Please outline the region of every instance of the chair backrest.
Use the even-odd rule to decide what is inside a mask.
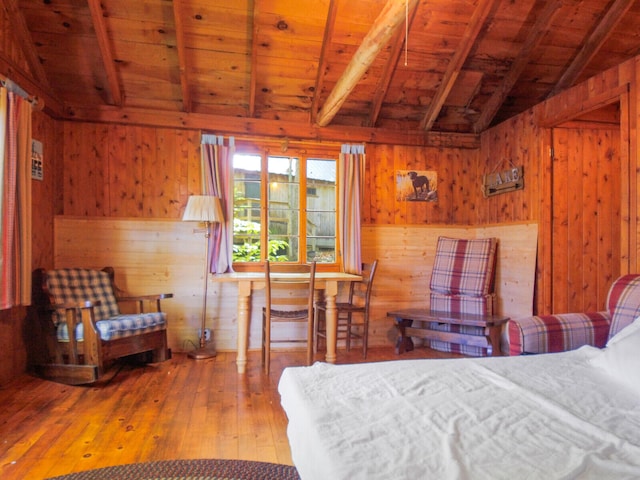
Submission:
[[[369,307],[372,288],[378,261],[377,259],[370,263],[362,263],[362,280],[358,282],[350,282],[348,302],[353,305]]]
[[[75,304],[88,301],[101,303],[94,308],[95,320],[98,321],[110,318],[120,313],[113,287],[112,270],[97,270],[74,268],[62,269],[47,270],[43,277],[43,288],[49,297],[51,305]],[[65,319],[63,311],[57,315],[59,320]]]
[[[608,338],[610,339],[617,333],[635,320],[640,314],[640,274],[628,274],[620,277],[613,282],[608,293],[606,306],[611,316],[611,324]]]
[[[300,311],[313,312],[316,263],[304,264],[296,264],[274,263],[267,261],[265,265],[265,304],[268,311]]]
[[[473,314],[493,314],[495,297],[494,291],[497,244],[497,238],[467,239],[457,239],[445,237],[440,237],[438,241],[430,285],[430,306],[434,310]]]
[[[458,239],[439,236],[430,285],[431,291],[443,294],[478,296],[494,293],[494,285],[497,243],[497,238],[467,239]]]

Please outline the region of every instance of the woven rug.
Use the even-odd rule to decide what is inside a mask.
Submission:
[[[196,460],[178,460],[151,462],[108,467],[60,476],[54,477],[47,480],[207,480],[300,480],[297,470],[292,466],[262,462],[236,460],[198,459]]]

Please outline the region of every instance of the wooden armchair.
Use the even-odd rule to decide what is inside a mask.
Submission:
[[[171,353],[167,346],[166,315],[160,308],[160,299],[172,298],[172,294],[149,295],[128,297],[114,284],[114,268],[107,267],[102,270],[79,269],[35,270],[33,285],[33,301],[38,313],[40,338],[45,345],[40,346],[38,362],[32,365],[33,371],[40,376],[52,380],[75,385],[95,382],[103,375],[110,362],[118,358],[140,354],[142,361],[159,362],[170,358]],[[118,305],[123,302],[134,303],[136,313],[122,314]],[[144,312],[145,304],[155,304],[152,312]]]

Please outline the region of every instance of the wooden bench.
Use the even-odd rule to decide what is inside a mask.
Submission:
[[[417,337],[464,345],[471,345],[487,349],[488,355],[501,356],[500,342],[501,326],[508,321],[509,317],[497,315],[482,315],[460,314],[448,312],[434,311],[429,309],[411,308],[388,312],[386,316],[395,318],[395,325],[398,330],[398,336],[396,342],[396,353],[400,354],[414,349],[412,337]],[[481,328],[481,334],[475,334],[441,331],[430,328],[432,323],[466,326],[472,326]]]

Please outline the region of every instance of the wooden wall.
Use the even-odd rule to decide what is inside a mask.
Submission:
[[[95,124],[64,122],[63,154],[62,211],[63,215],[180,219],[189,195],[201,193],[200,174],[200,132],[196,131],[104,124]]]
[[[405,241],[407,236],[419,241],[417,226],[469,226],[519,223],[539,225],[534,309],[542,314],[572,306],[556,307],[559,291],[569,299],[585,287],[599,297],[592,305],[601,307],[605,281],[619,273],[640,271],[640,224],[638,220],[640,151],[637,140],[640,100],[637,78],[640,72],[640,56],[585,82],[482,134],[480,149],[368,145],[364,212],[365,230],[372,227],[375,239],[386,226],[397,228],[405,234],[384,239],[383,247]],[[199,132],[194,130],[56,121],[38,111],[34,116],[34,137],[42,141],[45,149],[45,181],[34,183],[34,266],[53,266],[53,214],[75,217],[113,219],[178,220],[189,194],[199,192]],[[589,133],[593,138],[572,161],[577,165],[599,165],[604,157],[596,147],[604,141],[619,142],[619,180],[607,175],[616,195],[598,194],[595,203],[606,207],[598,215],[601,222],[613,221],[619,225],[619,237],[611,239],[610,272],[594,266],[609,254],[607,249],[592,249],[591,231],[583,227],[585,234],[575,233],[564,243],[554,243],[553,216],[559,214],[553,188],[554,160],[551,154],[555,127],[582,117],[591,112]],[[28,337],[27,310],[20,308],[0,312],[0,382],[24,370],[25,358],[23,344]],[[394,195],[394,175],[397,170],[437,170],[439,177],[439,203],[398,202]],[[480,188],[481,175],[508,168],[512,165],[523,165],[526,189],[489,198],[483,198]],[[599,109],[617,102],[619,106],[619,139],[607,139],[612,125],[596,127]],[[552,268],[560,247],[567,252],[581,251],[567,267],[567,272],[590,271],[590,277],[574,280]],[[23,70],[6,68],[6,58],[0,58],[0,67],[19,81],[28,81]],[[594,206],[594,196],[565,202],[574,208],[582,202]],[[2,49],[5,54],[20,53],[4,39]],[[199,272],[200,259],[193,257],[192,271]],[[23,59],[13,58],[13,64],[25,67]],[[381,341],[384,336],[379,323],[376,338]],[[211,125],[223,134],[224,125]],[[390,263],[399,259],[387,258]]]
[[[191,349],[196,342],[201,320],[203,286],[204,238],[201,232],[193,232],[193,224],[174,220],[57,216],[55,220],[55,263],[57,267],[72,267],[101,268],[107,264],[115,267],[117,284],[131,294],[173,293],[175,297],[162,303],[169,316],[169,344],[176,351]],[[497,274],[498,312],[517,318],[532,314],[537,224],[520,224],[465,227],[439,224],[406,226],[370,226],[363,228],[363,257],[368,260],[379,258],[379,268],[373,293],[370,338],[371,345],[393,345],[395,331],[385,313],[392,308],[429,305],[428,288],[438,236],[445,235],[466,238],[494,236],[499,239]],[[237,288],[236,284],[210,281],[208,287],[207,325],[214,328],[216,346],[219,350],[234,351],[237,344]],[[250,330],[250,348],[259,349],[261,334],[261,309],[264,304],[264,292],[256,291],[253,295]]]

